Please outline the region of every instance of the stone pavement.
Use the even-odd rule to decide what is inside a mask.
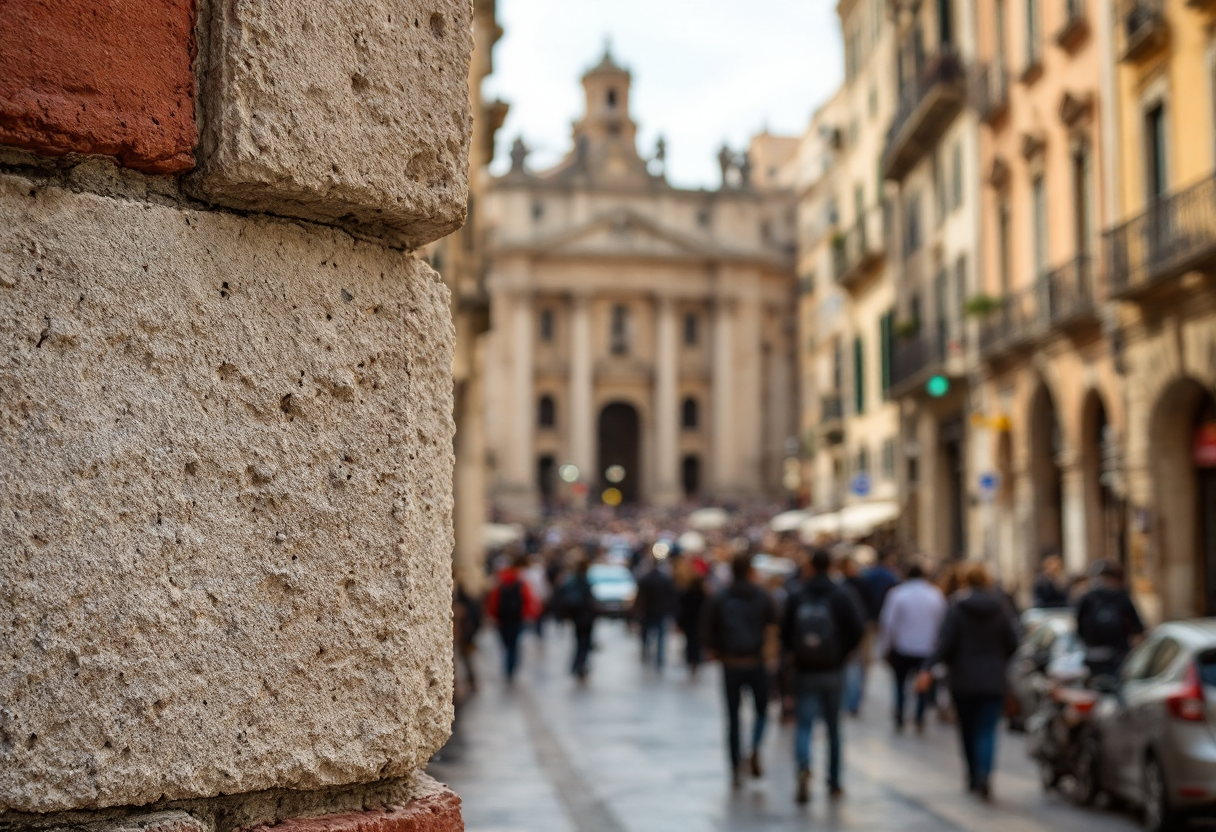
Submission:
[[[639,666],[636,642],[619,622],[601,622],[597,628],[591,680],[582,689],[565,673],[572,643],[568,633],[551,627],[542,645],[534,636],[525,636],[524,670],[511,690],[502,683],[494,633],[484,633],[480,646],[481,690],[458,711],[456,735],[427,772],[452,786],[463,799],[468,832],[740,832],[815,829],[926,832],[1074,832],[1136,830],[1134,818],[1110,812],[1075,808],[1059,795],[1043,793],[1020,737],[1002,733],[994,803],[987,806],[964,794],[954,728],[932,724],[924,736],[892,734],[888,713],[888,676],[876,664],[862,718],[846,723],[845,799],[830,804],[818,769],[810,807],[797,807],[793,801],[792,728],[771,720],[764,750],[765,776],[732,793],[727,777],[719,670],[711,665],[693,682],[678,663],[681,641],[677,635],[668,639],[668,668],[662,675]],[[816,738],[815,761],[824,760],[822,728]]]

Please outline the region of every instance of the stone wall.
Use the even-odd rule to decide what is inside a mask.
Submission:
[[[0,828],[79,826],[212,832],[282,823],[300,828],[459,829],[459,801],[419,771],[447,737],[451,722],[452,350],[448,289],[411,250],[457,228],[465,215],[469,118],[470,5],[456,0],[338,2],[35,0],[0,7],[0,336]]]

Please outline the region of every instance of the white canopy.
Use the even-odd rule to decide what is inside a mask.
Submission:
[[[695,554],[704,552],[706,547],[705,537],[696,531],[686,531],[677,538],[677,544],[681,551],[685,553]]]
[[[899,504],[893,501],[878,500],[852,504],[844,507],[841,511],[812,516],[798,526],[799,534],[803,542],[810,542],[820,535],[838,535],[845,538],[863,537],[878,528],[897,519],[901,512]]]
[[[811,516],[809,513],[803,510],[793,510],[780,513],[772,518],[769,523],[769,527],[772,531],[781,533],[795,531],[799,529]]]
[[[832,512],[810,516],[798,527],[799,535],[803,542],[810,543],[817,537],[821,535],[834,535],[840,533],[840,515],[836,512]]]
[[[483,527],[483,544],[488,548],[496,548],[506,546],[523,538],[524,530],[522,526],[514,524],[486,523]]]
[[[720,508],[703,508],[692,512],[688,518],[688,526],[702,531],[719,529],[726,525],[729,520],[728,512]]]

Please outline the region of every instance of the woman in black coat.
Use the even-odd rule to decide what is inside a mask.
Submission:
[[[703,650],[701,628],[701,621],[706,599],[703,577],[694,574],[678,597],[676,609],[676,625],[683,632],[685,639],[685,661],[691,677],[695,678],[699,666],[703,661]]]
[[[990,780],[994,765],[997,729],[1004,708],[1007,664],[1017,648],[1016,628],[1001,597],[994,591],[992,578],[983,564],[973,563],[961,566],[962,589],[952,599],[940,632],[937,649],[917,683],[926,689],[932,680],[931,669],[942,664],[949,670],[949,687],[957,713],[961,744],[967,767],[969,790],[985,799],[990,798]]]

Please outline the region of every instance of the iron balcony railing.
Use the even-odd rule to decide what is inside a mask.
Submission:
[[[825,426],[837,422],[843,419],[844,415],[844,402],[843,397],[839,394],[826,394],[821,397],[820,404],[820,425]]]
[[[984,319],[980,328],[979,345],[981,356],[987,358],[1015,349],[1029,342],[1036,336],[1039,326],[1037,295],[1039,291],[1038,285],[1033,285],[1012,293],[1002,300],[1000,307]]]
[[[897,340],[894,346],[891,364],[891,388],[897,395],[902,394],[909,383],[929,374],[931,370],[944,364],[948,355],[947,342],[940,329],[934,328],[931,332]]]
[[[964,100],[965,69],[960,57],[949,46],[928,59],[915,79],[905,85],[900,94],[897,109],[887,134],[882,166],[887,177],[898,178],[910,168],[919,146],[929,144],[944,129],[947,119]]]
[[[973,96],[973,101],[980,118],[987,123],[992,123],[1007,111],[1009,102],[1009,72],[1002,63],[993,62],[982,67],[976,72]]]
[[[1132,220],[1108,232],[1107,237],[1110,262],[1109,281],[1112,297],[1126,297],[1187,272],[1216,264],[1216,175],[1191,187],[1158,200],[1148,210]]]
[[[1052,327],[1063,326],[1094,318],[1097,312],[1094,278],[1094,264],[1091,257],[1083,254],[1066,264],[1048,273],[1041,279],[1039,287],[1040,321],[1045,315],[1047,324]]]
[[[884,257],[884,232],[883,211],[881,207],[876,207],[864,213],[853,226],[834,240],[833,251],[834,274],[837,281],[847,284],[859,278]]]
[[[1162,43],[1167,32],[1167,24],[1165,16],[1165,0],[1119,0],[1118,13],[1118,27],[1120,34],[1121,54],[1124,61],[1135,61],[1151,52]]]

